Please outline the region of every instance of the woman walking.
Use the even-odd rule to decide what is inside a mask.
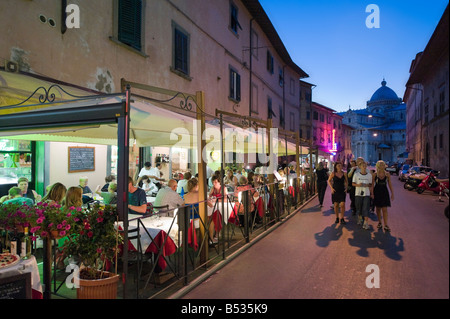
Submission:
[[[339,219],[341,224],[347,223],[344,221],[345,206],[346,191],[348,184],[347,175],[343,172],[342,168],[342,164],[340,162],[336,162],[334,166],[334,170],[329,177],[328,182],[328,186],[329,184],[332,194],[332,200],[336,217],[335,223],[339,223]],[[339,212],[340,214],[340,220],[339,217]]]
[[[318,193],[319,205],[321,207],[323,207],[323,202],[327,186],[328,176],[328,169],[324,168],[323,162],[320,162],[318,167],[316,171],[317,181],[317,189]]]
[[[359,163],[360,171],[354,174],[353,183],[352,183],[355,188],[355,204],[358,217],[358,224],[359,226],[364,218],[363,229],[369,229],[368,220],[370,204],[370,200],[372,195],[373,188],[372,187],[372,178],[371,174],[367,170],[367,163],[363,161]]]
[[[379,221],[377,226],[378,230],[382,228],[381,215],[381,211],[383,215],[384,225],[384,230],[387,232],[391,231],[388,225],[388,218],[387,207],[391,207],[391,200],[394,200],[394,196],[393,189],[391,183],[390,174],[385,171],[386,166],[385,162],[380,160],[376,164],[376,171],[373,175],[372,183],[374,184],[373,193],[374,204],[376,208],[376,213]],[[388,186],[390,191],[390,197],[389,195]]]

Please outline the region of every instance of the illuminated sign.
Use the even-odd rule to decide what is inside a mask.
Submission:
[[[328,150],[333,153],[337,152],[337,143],[335,141],[336,130],[334,128],[332,131],[332,149]]]

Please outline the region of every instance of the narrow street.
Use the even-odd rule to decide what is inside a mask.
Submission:
[[[397,176],[392,176],[395,198],[389,210],[390,233],[377,229],[377,221],[376,214],[371,214],[370,230],[363,230],[351,215],[349,197],[346,203],[346,225],[334,224],[335,216],[331,208],[331,194],[328,187],[325,197],[324,207],[319,209],[317,197],[300,211],[271,233],[259,241],[205,281],[185,295],[184,299],[257,299],[261,298],[274,299],[362,299],[383,298],[408,299],[449,298],[449,221],[444,215],[444,209],[448,204],[448,199],[438,203],[438,196],[428,192],[421,195],[404,189]],[[379,288],[368,288],[365,280],[375,274],[373,268],[365,269],[369,265],[376,265],[379,270]]]

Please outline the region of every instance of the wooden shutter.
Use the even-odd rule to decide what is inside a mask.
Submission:
[[[118,40],[138,50],[141,50],[141,35],[142,13],[142,0],[119,0],[118,4]]]

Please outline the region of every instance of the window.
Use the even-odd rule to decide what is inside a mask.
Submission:
[[[285,127],[283,126],[285,125],[284,120],[283,108],[280,104],[279,107],[279,116],[280,114],[279,120],[280,122],[279,123],[281,127]]]
[[[189,35],[180,27],[174,23],[172,24],[173,30],[173,69],[182,73],[189,76]]]
[[[267,50],[267,69],[272,75],[274,72],[274,61],[273,57],[270,52],[271,51]]]
[[[442,88],[439,95],[439,112],[442,113],[444,112],[445,108],[445,90]]]
[[[230,93],[229,98],[235,101],[240,101],[240,75],[232,68],[230,68]]]
[[[282,68],[280,66],[279,68],[279,83],[280,87],[283,87],[284,83],[284,73]]]
[[[232,3],[230,3],[230,29],[236,34],[238,34],[238,28],[242,30],[242,28],[239,23],[238,18],[238,10],[237,6]]]
[[[256,84],[252,83],[252,99],[251,108],[251,112],[254,113],[258,114],[258,87]]]
[[[268,97],[267,105],[268,107],[268,119],[270,119],[274,117],[276,117],[274,111],[273,113],[272,105],[272,101],[271,97]]]
[[[310,120],[310,111],[307,111],[306,114],[306,119],[309,120]]]
[[[317,111],[313,111],[313,120],[318,120],[318,112]]]
[[[295,95],[295,81],[291,76],[290,81],[290,93],[291,95]]]
[[[137,50],[141,51],[142,47],[141,41],[142,29],[142,0],[118,0],[118,40],[123,43]]]
[[[437,147],[437,137],[436,134],[433,138],[433,147],[435,151]]]
[[[295,114],[291,112],[290,113],[290,129],[291,131],[295,131]]]
[[[255,30],[252,29],[252,46],[251,51],[253,56],[257,59],[258,59],[258,35]]]
[[[439,148],[442,149],[443,147],[443,136],[442,132],[439,136]]]

